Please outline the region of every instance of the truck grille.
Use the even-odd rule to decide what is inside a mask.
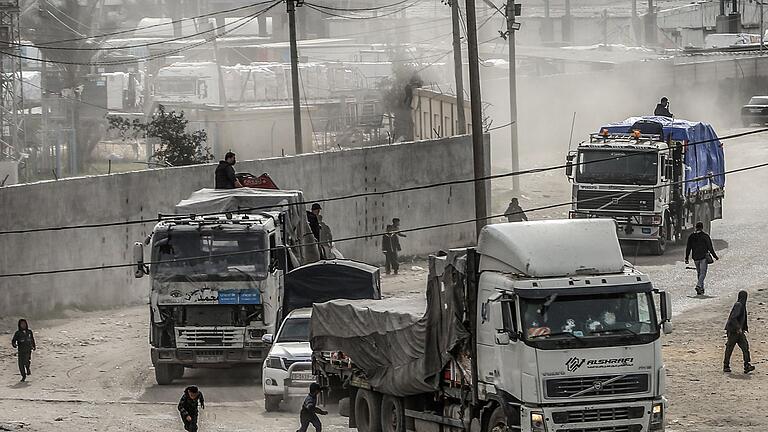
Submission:
[[[235,327],[176,327],[176,344],[177,348],[193,348],[200,347],[223,348],[242,348],[244,343],[244,329]]]
[[[607,426],[600,427],[578,428],[561,429],[557,429],[556,432],[641,432],[643,429],[642,425],[636,424],[634,425],[629,425]]]
[[[546,394],[548,398],[566,398],[594,386],[596,382],[604,382],[616,377],[618,375],[608,375],[606,376],[590,376],[560,379],[551,379],[546,381]],[[584,394],[584,397],[638,393],[647,392],[649,388],[649,376],[646,374],[631,374],[611,383],[604,385],[598,390],[593,390]]]
[[[577,190],[577,210],[597,210],[642,211],[653,211],[655,196],[653,191],[624,192],[620,191],[584,190]]]
[[[604,408],[590,410],[574,411],[567,411],[555,412],[551,415],[555,424],[575,423],[623,420],[642,418],[645,410],[641,405],[636,407],[626,407]]]

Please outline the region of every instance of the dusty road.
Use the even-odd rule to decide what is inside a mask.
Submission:
[[[0,431],[4,423],[21,422],[23,430],[42,431],[92,430],[97,431],[181,431],[175,405],[184,386],[194,384],[201,386],[209,403],[201,419],[202,431],[294,431],[297,426],[295,413],[265,414],[258,375],[254,370],[192,370],[172,386],[155,386],[147,342],[147,306],[141,306],[103,312],[73,313],[54,320],[32,322],[40,349],[34,354],[32,375],[27,383],[19,384],[15,356],[9,345],[10,333],[0,347],[0,384],[6,388],[0,394]],[[754,323],[752,340],[756,359],[763,363],[767,352],[765,324],[768,314],[764,305],[768,297],[759,284],[764,284],[764,242],[761,236],[768,211],[768,168],[727,177],[726,220],[713,223],[713,237],[722,259],[711,268],[708,290],[712,298],[692,298],[693,273],[682,263],[683,249],[678,245],[662,257],[627,254],[628,259],[650,274],[656,286],[671,291],[675,298],[675,314],[689,311],[677,320],[677,332],[666,340],[666,360],[670,370],[671,426],[673,431],[710,431],[715,430],[768,431],[768,419],[758,403],[768,398],[766,383],[768,364],[758,363],[758,373],[746,378],[737,374],[726,376],[719,372],[722,346],[722,322],[737,289],[748,288],[757,294],[751,312],[762,315],[761,321]],[[569,187],[560,171],[537,177],[528,175],[521,180],[525,193],[521,203],[527,208],[570,200]],[[759,135],[726,141],[727,167],[731,169],[768,160],[768,137]],[[384,295],[423,295],[425,272],[409,262],[400,277],[384,277]],[[500,213],[509,197],[508,186],[502,181],[494,184],[495,213]],[[324,420],[325,430],[346,432],[345,419],[330,414]],[[528,215],[533,219],[562,217],[567,207]],[[3,328],[10,330],[16,325],[5,318]],[[736,411],[751,413],[748,419],[741,418]]]

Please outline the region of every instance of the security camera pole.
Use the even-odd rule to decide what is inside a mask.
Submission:
[[[518,142],[517,107],[516,100],[516,61],[515,32],[519,27],[519,23],[514,22],[517,10],[514,0],[508,0],[506,9],[507,21],[507,33],[509,53],[509,82],[510,104],[510,127],[511,167],[513,172],[519,171]],[[512,176],[512,188],[514,193],[519,193],[519,176]]]
[[[296,29],[295,10],[296,6],[301,6],[304,0],[286,0],[287,8],[289,19],[290,47],[291,75],[294,126],[295,154],[300,154],[304,152],[303,148],[301,122],[299,81],[298,58]]]

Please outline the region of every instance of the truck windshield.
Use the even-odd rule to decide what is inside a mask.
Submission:
[[[309,342],[310,325],[310,320],[306,318],[289,318],[284,322],[277,339],[275,343],[300,342]]]
[[[615,338],[628,338],[637,343],[647,343],[655,339],[658,334],[655,311],[651,293],[632,293],[569,296],[555,294],[547,298],[535,299],[521,299],[521,312],[524,337],[529,342],[566,341],[570,344],[581,345],[610,345],[615,343]]]
[[[267,277],[268,267],[268,241],[265,233],[260,231],[238,232],[205,232],[192,231],[188,232],[174,232],[154,237],[153,260],[162,262],[152,266],[152,271],[156,279],[168,281],[239,281],[262,280]]]
[[[617,150],[583,150],[579,152],[579,163],[576,177],[577,183],[618,184],[656,185],[658,173],[658,153],[652,151]]]

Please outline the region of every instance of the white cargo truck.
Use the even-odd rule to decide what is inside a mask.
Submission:
[[[670,296],[653,288],[650,279],[623,260],[613,219],[524,222],[486,226],[480,234],[477,247],[450,251],[447,256],[431,257],[426,305],[415,299],[336,301],[313,305],[310,338],[313,350],[313,370],[320,382],[349,400],[349,425],[361,432],[447,431],[606,432],[664,431],[665,408],[665,369],[662,359],[661,332],[670,330]]]

